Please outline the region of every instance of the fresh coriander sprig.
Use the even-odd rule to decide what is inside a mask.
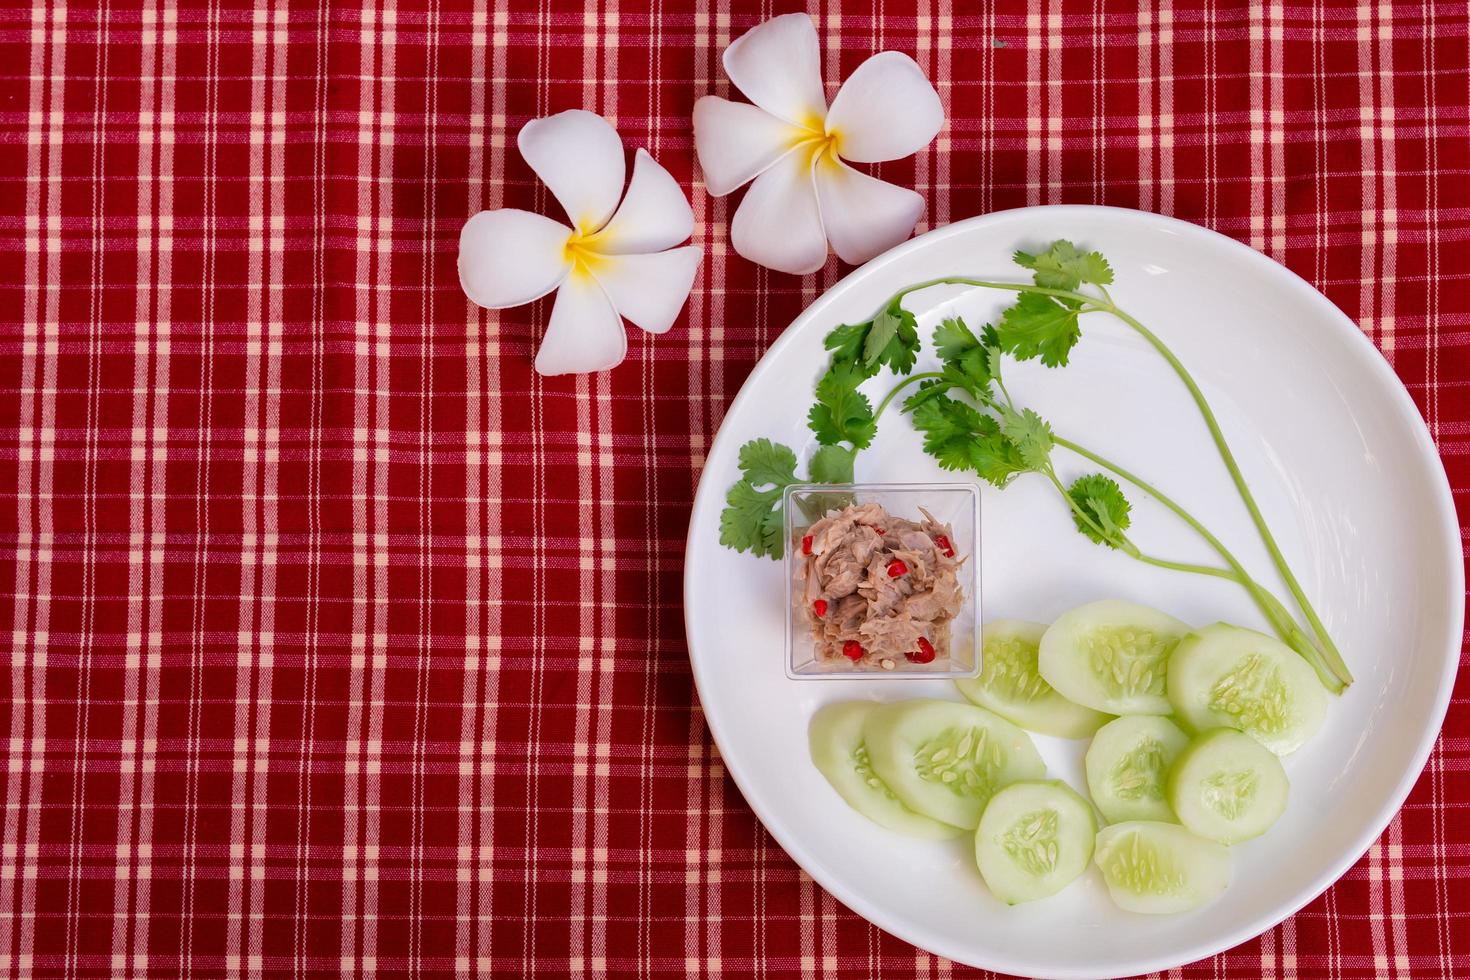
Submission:
[[[1189,371],[1158,335],[1114,303],[1106,288],[1113,280],[1112,268],[1098,252],[1079,252],[1070,242],[1057,241],[1042,253],[1016,252],[1015,262],[1033,271],[1034,283],[1015,283],[956,276],[940,277],[911,285],[895,293],[883,307],[891,312],[908,294],[940,284],[963,285],[1021,293],[1002,317],[997,332],[1000,348],[1020,359],[1040,358],[1048,367],[1066,366],[1071,350],[1080,338],[1080,316],[1095,312],[1110,314],[1143,337],[1168,364],[1183,383],[1204,420],[1220,456],[1274,564],[1313,631],[1312,644],[1338,684],[1351,684],[1352,676],[1320,618],[1281,551],[1241,471],[1208,402]],[[1081,291],[1084,286],[1097,290],[1095,294]]]

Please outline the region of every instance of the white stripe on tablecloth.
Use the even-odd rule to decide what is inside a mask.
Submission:
[[[925,197],[926,205],[916,228],[916,234],[937,226],[937,215],[932,193],[936,180],[936,149],[949,147],[948,128],[944,127],[936,140],[918,152],[914,160],[914,189]],[[937,91],[941,91],[935,66],[934,47],[935,18],[930,8],[930,0],[917,0],[915,22],[915,58],[925,77],[933,80]],[[947,92],[941,92],[941,102],[947,104]]]
[[[1433,87],[1438,77],[1435,40],[1438,29],[1434,4],[1425,2],[1422,6],[1425,22],[1420,34],[1425,70],[1422,83],[1427,114],[1424,136],[1426,169],[1429,178],[1426,182],[1426,242],[1437,243],[1440,239],[1438,224],[1440,203],[1438,190],[1439,105],[1433,94]],[[1439,289],[1427,290],[1427,308],[1425,314],[1425,419],[1432,438],[1440,445],[1440,398]],[[1446,795],[1443,741],[1438,739],[1429,761],[1431,814],[1433,826],[1433,867],[1442,869],[1449,866],[1446,817],[1454,801]],[[1448,874],[1435,874],[1437,947],[1442,975],[1452,975],[1454,934],[1451,920],[1454,910],[1447,883]],[[1440,266],[1438,248],[1427,248],[1427,282],[1439,283]],[[1405,916],[1401,915],[1394,922],[1396,940],[1401,951],[1410,948],[1403,933]]]
[[[158,151],[156,277],[153,331],[153,398],[150,432],[149,516],[147,521],[148,573],[144,665],[143,737],[141,745],[138,829],[137,897],[133,920],[132,967],[136,973],[147,970],[151,917],[152,838],[163,641],[163,617],[166,529],[169,402],[171,378],[171,350],[174,144],[176,140],[175,113],[177,81],[178,10],[172,0],[165,0],[162,9],[161,65],[157,122]]]
[[[1266,89],[1264,40],[1265,36],[1264,9],[1260,4],[1251,4],[1249,10],[1249,59],[1250,183],[1251,198],[1249,245],[1264,252],[1266,243],[1265,151],[1268,95]]]
[[[1382,264],[1377,275],[1383,312],[1378,342],[1390,364],[1394,364],[1396,352],[1395,314],[1398,229],[1397,223],[1396,130],[1394,88],[1394,15],[1392,2],[1381,0],[1378,7],[1380,21],[1377,34],[1380,69],[1378,76],[1379,115],[1374,128],[1382,147],[1381,163],[1382,207],[1376,213],[1382,225]],[[1407,956],[1406,909],[1403,879],[1403,812],[1394,817],[1380,843],[1386,838],[1390,945],[1395,954],[1393,967],[1397,975],[1409,975],[1410,967]],[[1425,343],[1427,399],[1435,399],[1433,331],[1427,330]],[[1436,877],[1437,910],[1450,907],[1443,893],[1443,874]],[[1442,956],[1450,951],[1448,936],[1443,934],[1437,950]],[[1433,846],[1437,853],[1442,846],[1443,834],[1435,834]],[[1437,825],[1444,810],[1438,806],[1434,810]],[[1433,264],[1429,267],[1429,283],[1435,283]],[[1431,247],[1429,261],[1433,263],[1436,250]],[[1430,303],[1438,290],[1429,289]],[[1431,772],[1431,788],[1437,779]],[[1433,76],[1426,73],[1426,86]],[[1426,214],[1436,214],[1431,206]],[[1434,407],[1430,400],[1425,407]]]
[[[941,227],[951,222],[951,154],[954,141],[953,107],[954,103],[953,52],[954,13],[952,0],[937,0],[937,28],[934,34],[934,43],[937,48],[934,76],[937,88],[946,111],[946,122],[933,149],[929,154],[932,159],[934,215],[932,227]],[[987,60],[992,59],[993,44],[985,44],[983,57]]]
[[[1267,78],[1268,110],[1270,197],[1268,220],[1270,231],[1269,249],[1271,254],[1280,261],[1285,261],[1286,237],[1284,134],[1284,8],[1280,0],[1271,0],[1267,6],[1267,14],[1269,73]]]
[[[266,268],[264,322],[265,345],[263,386],[265,391],[263,449],[258,488],[262,496],[260,535],[259,621],[253,660],[255,715],[254,733],[246,745],[250,780],[248,853],[241,857],[248,862],[246,914],[249,926],[245,944],[246,967],[254,972],[263,960],[266,874],[265,851],[267,836],[276,603],[277,552],[279,541],[279,488],[281,405],[281,379],[284,332],[284,293],[272,284],[282,283],[285,274],[284,223],[285,208],[286,100],[288,17],[285,9],[276,4],[272,9],[269,114],[269,196],[261,220],[261,231],[269,242]]]
[[[376,925],[381,888],[380,863],[382,782],[381,775],[388,638],[387,625],[389,548],[388,543],[389,457],[393,436],[390,414],[392,313],[389,300],[392,292],[392,248],[378,246],[371,281],[376,295],[374,352],[376,359],[373,402],[374,468],[373,498],[374,516],[372,633],[366,770],[367,776],[364,804],[367,811],[363,850],[362,969],[376,970],[377,936]],[[393,198],[390,190],[394,175],[397,25],[397,0],[386,0],[381,15],[381,79],[376,110],[383,114],[376,137],[378,156],[376,164],[377,222],[371,241],[375,243],[393,242]]]
[[[372,557],[372,585],[369,592],[368,736],[359,749],[366,773],[359,805],[364,809],[362,853],[357,868],[362,884],[357,922],[360,970],[373,971],[378,963],[379,848],[382,834],[382,732],[388,663],[387,599],[388,595],[388,456],[392,444],[390,371],[392,355],[391,250],[380,244],[392,241],[392,156],[394,149],[395,66],[398,40],[398,9],[394,1],[388,0],[378,17],[380,25],[374,36],[382,55],[377,97],[371,111],[379,126],[375,138],[378,155],[371,179],[377,207],[372,232],[364,243],[372,260],[368,281],[372,284],[373,374],[369,404],[372,415],[372,487],[369,499],[373,525],[368,552]]]
[[[1138,97],[1139,105],[1138,128],[1138,207],[1146,212],[1154,207],[1154,179],[1155,127],[1153,53],[1154,36],[1153,25],[1153,0],[1139,0],[1137,49],[1138,55]]]
[[[360,913],[363,802],[361,784],[363,764],[365,687],[373,600],[369,566],[374,550],[369,540],[369,527],[374,521],[367,490],[374,467],[378,440],[367,428],[372,415],[373,327],[373,317],[377,295],[371,279],[377,240],[375,197],[380,191],[372,164],[376,156],[374,136],[378,119],[376,45],[378,36],[375,6],[362,9],[358,41],[360,89],[357,146],[357,244],[354,275],[354,390],[352,488],[353,570],[352,636],[344,754],[344,791],[342,923],[340,937],[340,970],[345,974],[357,974]]]
[[[307,556],[304,679],[296,813],[296,880],[293,929],[294,968],[299,975],[307,969],[308,926],[313,918],[310,857],[315,759],[319,653],[322,608],[332,601],[322,596],[324,471],[323,425],[329,408],[327,369],[328,356],[323,329],[311,331],[311,371],[308,419],[307,511],[309,523]],[[314,58],[317,69],[313,82],[312,163],[312,192],[317,211],[313,225],[311,322],[322,325],[327,320],[327,286],[328,132],[331,9],[327,0],[318,0]],[[272,211],[272,223],[284,219],[284,211]]]
[[[687,385],[689,397],[691,469],[698,471],[704,448],[707,419],[703,374],[705,363],[703,348],[707,290],[713,257],[707,246],[709,218],[714,202],[704,187],[701,170],[695,162],[689,192],[694,221],[692,243],[706,247],[702,278],[697,279],[687,304]],[[701,912],[704,821],[707,807],[704,776],[701,766],[706,736],[700,724],[696,698],[691,710],[688,731],[688,765],[685,789],[684,947],[689,957],[700,953],[702,917]],[[707,0],[694,4],[692,29],[691,78],[695,99],[712,92],[713,68],[719,55],[712,45],[712,23]],[[801,936],[803,947],[811,940],[804,929]]]
[[[981,37],[997,38],[986,46],[981,61],[980,90],[983,96],[981,118],[985,120],[993,120],[997,84],[995,47],[1001,42],[997,35],[995,5],[984,5],[981,23]],[[995,162],[995,126],[986,123],[979,136],[982,157],[980,173],[982,177],[981,198],[981,213],[988,213],[994,209]],[[949,181],[945,181],[947,195]]]
[[[200,394],[196,421],[197,453],[194,469],[196,490],[193,496],[195,543],[190,592],[189,696],[187,709],[182,838],[183,850],[180,914],[184,927],[179,930],[179,969],[185,973],[193,972],[193,952],[197,848],[203,742],[201,737],[207,633],[205,609],[209,589],[209,572],[213,558],[209,549],[209,506],[214,416],[213,340],[214,304],[206,300],[200,310],[200,372],[194,390]],[[219,199],[217,163],[221,145],[218,138],[222,112],[218,92],[222,25],[212,4],[205,20],[205,59],[202,205],[203,230],[200,295],[212,297],[215,279]]]
[[[1381,148],[1380,170],[1382,205],[1377,214],[1383,226],[1383,245],[1381,266],[1376,277],[1380,288],[1381,317],[1378,343],[1388,361],[1393,365],[1396,354],[1396,331],[1395,327],[1397,252],[1398,231],[1397,216],[1396,148],[1394,84],[1393,5],[1389,0],[1379,0],[1378,46],[1379,70],[1377,74],[1379,115],[1377,133]],[[1431,353],[1426,343],[1426,357]]]
[[[237,640],[231,820],[226,965],[230,976],[241,975],[247,921],[258,931],[258,917],[247,915],[249,897],[261,890],[247,864],[247,848],[263,815],[252,810],[252,789],[261,777],[254,766],[256,736],[268,742],[269,711],[260,712],[257,706],[260,643],[271,617],[271,604],[262,601],[264,577],[270,567],[263,559],[263,506],[268,506],[262,486],[266,469],[263,392],[269,398],[267,379],[271,369],[265,322],[273,317],[267,307],[275,272],[266,272],[266,255],[276,256],[272,231],[266,227],[266,217],[275,213],[268,186],[279,186],[274,135],[275,85],[269,86],[272,47],[278,39],[269,3],[258,2],[253,12],[252,88],[250,124],[249,240],[246,341],[246,371],[243,420],[241,592]]]
[[[50,43],[49,104],[44,111],[47,128],[40,162],[46,175],[38,185],[45,194],[43,244],[45,260],[44,280],[27,280],[42,292],[31,329],[40,357],[38,444],[34,447],[38,465],[35,472],[36,496],[28,501],[35,506],[20,518],[22,529],[35,528],[34,541],[34,592],[27,583],[19,592],[32,605],[29,633],[22,634],[21,643],[30,645],[30,690],[26,700],[30,708],[30,756],[26,768],[29,794],[23,806],[27,826],[18,838],[8,838],[23,846],[23,865],[18,909],[35,910],[39,870],[39,834],[46,766],[47,671],[54,539],[53,505],[57,363],[58,359],[62,237],[61,224],[62,159],[65,124],[65,89],[59,82],[66,77],[65,7],[60,3],[54,8],[52,30],[45,36]],[[33,968],[36,916],[23,913],[17,965],[21,974]],[[33,369],[31,385],[25,389],[24,402],[37,390]],[[28,500],[24,491],[18,499]]]
[[[1171,215],[1175,213],[1175,162],[1174,155],[1175,137],[1174,114],[1175,95],[1174,88],[1174,50],[1173,27],[1174,13],[1171,0],[1160,0],[1158,13],[1159,103],[1158,129],[1159,161],[1158,179],[1160,190],[1158,205],[1161,213]]]
[[[595,548],[598,530],[588,444],[592,434],[586,398],[577,398],[577,558],[576,612],[579,642],[575,685],[574,732],[570,840],[571,844],[570,917],[568,924],[568,952],[573,962],[592,962],[604,954],[605,931],[595,921],[597,916],[588,914],[587,884],[590,878],[587,857],[589,798],[595,802],[607,798],[587,789],[593,767],[588,761],[594,748],[592,693],[602,634],[594,607],[597,553]],[[582,41],[582,104],[610,118],[611,113],[596,103],[596,67],[598,44],[596,7],[584,10]],[[605,907],[605,873],[599,873],[594,887],[593,908]],[[591,921],[597,934],[590,941],[585,926]]]
[[[482,551],[477,560],[482,578],[482,631],[478,637],[484,677],[476,755],[479,808],[475,855],[478,883],[475,955],[478,971],[489,971],[494,946],[492,908],[494,875],[493,834],[495,814],[495,768],[502,625],[502,608],[498,598],[502,593],[501,510],[503,495],[501,459],[503,426],[500,368],[500,313],[481,314],[485,332],[479,360],[483,371],[483,410],[476,409],[477,422],[483,417],[483,432],[474,429],[475,445],[483,447],[477,486],[480,512],[483,516]],[[499,208],[503,203],[503,186],[508,135],[505,85],[492,85],[491,100],[488,208]],[[506,74],[509,20],[508,11],[498,4],[492,15],[490,78],[504,78]]]
[[[1042,70],[1041,47],[1049,42],[1043,38],[1042,17],[1043,0],[1027,0],[1026,31],[1026,63],[1027,67],[1026,96],[1026,205],[1033,206],[1043,203],[1041,180],[1042,136]]]
[[[1046,161],[1045,190],[1043,197],[1044,203],[1058,203],[1063,200],[1062,153],[1064,126],[1062,98],[1063,75],[1062,54],[1064,43],[1062,15],[1063,0],[1049,0],[1044,36],[1047,50],[1046,79],[1046,138],[1043,157]]]
[[[1356,42],[1358,86],[1361,183],[1361,218],[1359,315],[1370,336],[1377,338],[1377,287],[1375,282],[1381,233],[1378,220],[1377,141],[1374,78],[1373,7],[1365,4],[1357,7]],[[1369,932],[1376,968],[1385,967],[1387,962],[1387,939],[1384,925],[1383,840],[1381,836],[1367,851]]]
[[[153,355],[154,275],[154,157],[158,149],[156,112],[159,32],[159,12],[155,0],[146,0],[140,13],[138,129],[135,330],[133,350],[133,389],[129,481],[129,526],[127,618],[120,743],[111,968],[115,976],[132,976],[129,947],[134,913],[135,868],[139,857],[133,823],[141,814],[136,802],[139,761],[139,737],[147,704],[141,697],[143,667],[141,653],[147,595],[144,579],[148,564],[147,521],[149,462],[148,416],[150,392],[149,371]]]
[[[82,879],[84,824],[87,798],[92,702],[92,656],[95,608],[95,553],[97,545],[94,502],[97,494],[97,434],[101,423],[99,402],[100,340],[105,329],[102,296],[108,242],[105,221],[106,154],[101,151],[108,137],[106,122],[110,87],[107,83],[111,50],[111,6],[104,3],[97,12],[95,74],[96,99],[92,109],[90,141],[93,149],[89,179],[91,201],[88,249],[90,287],[86,362],[85,425],[82,454],[82,568],[79,608],[75,622],[79,636],[77,655],[76,720],[72,752],[66,893],[66,920],[63,930],[66,971],[69,975],[78,969],[78,931],[83,910],[80,898]]]
[[[434,629],[433,569],[434,431],[432,408],[434,401],[434,372],[433,341],[436,289],[423,289],[421,310],[420,367],[419,541],[419,639],[415,678],[415,697],[412,758],[412,794],[409,911],[411,923],[408,936],[409,970],[418,971],[423,953],[423,900],[427,838],[426,751]],[[437,2],[429,2],[425,18],[427,83],[424,113],[424,146],[437,146],[439,10]],[[430,153],[426,158],[422,196],[421,282],[435,281],[437,155]]]
[[[484,408],[482,339],[485,319],[476,304],[466,303],[465,380],[465,661],[463,673],[458,779],[455,953],[455,972],[458,980],[471,980],[483,967],[470,958],[476,926],[474,919],[476,867],[475,834],[479,805],[476,760],[480,758],[479,715],[484,709],[479,687],[484,657],[485,614],[482,578],[485,549],[483,511],[484,462],[481,441]],[[484,177],[486,128],[486,49],[489,18],[486,0],[476,0],[471,21],[467,165],[465,181],[467,192],[465,218],[483,209],[487,195]],[[500,191],[493,189],[488,194],[498,197]],[[577,915],[575,903],[570,913]]]
[[[57,302],[60,221],[58,213],[63,89],[56,81],[65,75],[65,46],[62,40],[66,11],[60,2],[52,10],[52,25],[46,25],[46,5],[32,5],[32,35],[40,41],[31,45],[26,184],[26,248],[21,381],[17,446],[17,533],[15,607],[11,648],[12,696],[29,710],[13,710],[9,752],[14,766],[17,755],[25,761],[19,775],[13,770],[7,782],[3,845],[4,886],[0,888],[0,969],[20,973],[32,970],[35,916],[27,913],[35,908],[40,794],[45,760],[45,674],[51,567],[51,494],[54,430],[48,430],[46,400],[54,398],[55,341],[47,339],[48,316]]]

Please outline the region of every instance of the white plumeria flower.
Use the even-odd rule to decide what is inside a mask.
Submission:
[[[727,48],[722,59],[729,78],[754,105],[706,96],[696,102],[693,115],[696,148],[709,192],[718,198],[753,180],[730,225],[734,251],[756,263],[787,273],[806,274],[820,269],[826,260],[828,243],[843,261],[859,265],[909,237],[925,205],[919,194],[852,169],[844,161],[867,163],[894,160],[913,154],[929,143],[943,126],[944,114],[938,95],[917,64],[903,53],[888,51],[869,57],[843,84],[829,108],[825,99],[817,34],[809,16],[799,13],[779,16],[750,30]]]
[[[626,168],[622,140],[605,118],[581,109],[529,121],[519,132],[518,145],[523,158],[561,204],[572,227],[538,214],[512,208],[481,212],[470,218],[461,232],[458,268],[462,287],[472,301],[491,310],[522,305],[557,290],[549,323],[535,360],[535,370],[546,375],[593,372],[613,367],[625,358],[628,344],[622,317],[654,335],[669,330],[688,297],[702,253],[698,246],[672,247],[691,237],[694,213],[676,180],[642,148],[636,151],[632,177],[624,194]]]

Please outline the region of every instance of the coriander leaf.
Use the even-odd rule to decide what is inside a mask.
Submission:
[[[878,314],[873,320],[865,340],[862,359],[868,365],[880,364],[880,356],[887,346],[897,335],[900,319],[890,308]]]
[[[733,485],[727,493],[727,505],[720,516],[720,543],[739,551],[750,550],[758,556],[782,557],[779,504],[781,493],[779,488],[756,490],[744,479]]]
[[[992,395],[987,384],[983,384],[954,363],[946,363],[941,370],[942,377],[921,382],[918,389],[904,401],[902,410],[909,412],[931,398],[957,388],[969,394],[983,404],[991,404]]]
[[[841,325],[829,332],[824,342],[827,350],[831,352],[830,362],[832,367],[850,367],[865,378],[874,376],[885,364],[901,375],[912,371],[920,347],[916,317],[895,301],[871,320],[853,324]]]
[[[793,451],[784,445],[773,443],[768,439],[760,438],[748,442],[739,449],[738,462],[745,478],[752,486],[775,485],[780,488],[797,481],[795,474],[797,459]]]
[[[1001,345],[999,335],[995,327],[991,324],[987,323],[982,329],[980,339],[983,346],[988,349],[999,349]]]
[[[1130,523],[1130,505],[1118,484],[1112,479],[1101,474],[1090,474],[1079,478],[1068,488],[1067,493],[1075,505],[1095,522],[1096,527],[1074,511],[1073,518],[1078,530],[1094,542],[1113,548],[1123,548],[1127,542],[1125,533]]]
[[[1083,283],[1106,285],[1113,282],[1112,270],[1104,257],[1098,252],[1079,252],[1071,242],[1058,239],[1046,251],[1038,254],[1017,251],[1013,256],[1017,264],[1034,271],[1036,285],[1046,288],[1074,291]]]
[[[809,481],[815,483],[845,484],[853,482],[854,474],[854,451],[833,445],[826,445],[818,449],[811,458],[808,464]]]
[[[796,482],[796,456],[789,448],[763,438],[750,441],[740,448],[739,463],[744,478],[734,484],[727,493],[727,505],[720,516],[720,542],[738,551],[750,550],[758,556],[782,557],[782,517],[779,505],[784,487]]]
[[[980,477],[998,488],[1003,489],[1018,475],[1033,469],[1022,456],[1017,446],[1002,433],[998,424],[987,416],[984,421],[989,424],[985,426],[970,447],[971,467]]]
[[[1077,311],[1067,307],[1046,296],[1034,293],[1022,293],[1015,304],[1004,313],[997,332],[1001,348],[1021,360],[1039,357],[1047,367],[1065,366],[1071,349],[1081,337]]]
[[[995,427],[995,422],[964,403],[956,401],[941,393],[936,393],[914,407],[912,414],[914,427],[924,434],[924,451],[935,458],[941,467],[948,470],[973,469],[972,447],[976,438]]]
[[[826,349],[831,352],[831,366],[843,365],[862,366],[862,353],[872,325],[871,320],[855,324],[841,325],[829,332],[824,342]],[[866,376],[870,376],[877,371],[865,371]]]
[[[850,366],[834,366],[818,383],[816,390],[817,403],[809,411],[809,426],[823,445],[832,445],[842,441],[850,442],[857,448],[866,448],[876,433],[876,422],[871,404],[856,387],[865,379],[860,372]]]
[[[1013,443],[1002,434],[996,420],[960,402],[938,393],[917,406],[912,413],[914,426],[925,435],[924,448],[943,468],[953,470],[971,470],[986,481],[1003,488],[1017,475],[1030,469]]]
[[[1053,445],[1053,435],[1050,426],[1034,410],[1026,409],[1019,412],[1006,408],[1001,414],[1000,431],[1015,447],[1020,457],[1029,469],[1041,470],[1048,466]]]
[[[894,306],[889,312],[897,318],[894,337],[879,352],[877,363],[886,364],[899,374],[904,375],[912,371],[920,346],[916,318],[912,313],[900,307]]]
[[[980,341],[960,317],[944,319],[935,329],[933,341],[936,352],[942,360],[949,361],[959,359],[967,353],[982,346]]]
[[[921,382],[917,390],[905,400],[902,407],[904,412],[909,413],[913,412],[918,406],[935,397],[946,394],[954,386],[951,381],[935,379]]]
[[[965,379],[961,386],[978,398],[988,394],[993,374],[988,354],[980,339],[975,336],[961,319],[953,318],[944,321],[935,329],[934,345],[947,370],[952,367],[956,373]],[[991,331],[988,324],[984,330]]]

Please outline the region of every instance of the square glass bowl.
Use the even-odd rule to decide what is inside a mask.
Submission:
[[[791,679],[958,678],[975,677],[979,671],[980,578],[979,563],[979,487],[962,483],[914,484],[859,483],[839,486],[802,484],[787,487],[782,497],[785,542],[783,566],[788,594],[785,617],[786,673]],[[827,514],[853,504],[877,503],[895,517],[922,522],[921,506],[940,524],[949,524],[953,533],[951,543],[962,563],[957,572],[964,603],[958,615],[950,622],[950,654],[923,665],[898,657],[892,669],[857,664],[842,657],[821,660],[805,608],[805,593],[795,577],[800,562],[806,561],[801,544],[809,528]]]

